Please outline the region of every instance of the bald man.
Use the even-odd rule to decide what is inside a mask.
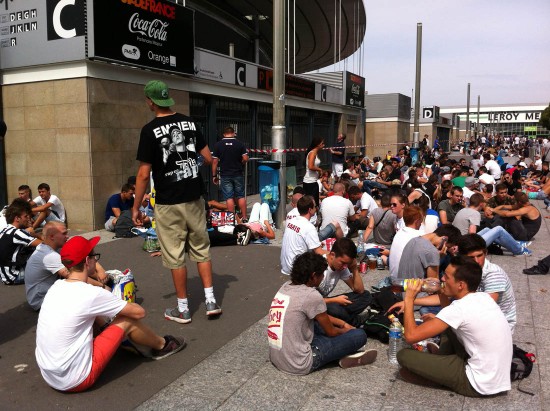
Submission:
[[[51,286],[60,278],[66,278],[69,273],[68,269],[61,263],[61,257],[57,251],[65,244],[68,239],[68,232],[65,224],[61,222],[51,221],[44,226],[43,233],[43,243],[38,245],[36,249],[27,262],[25,273],[25,285],[27,300],[30,306],[36,311],[40,310],[44,297]],[[102,266],[97,263],[96,268],[95,278],[88,278],[88,283],[108,289],[110,289],[104,285],[107,280],[107,276]]]

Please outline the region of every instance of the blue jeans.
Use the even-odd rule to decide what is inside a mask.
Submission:
[[[362,191],[367,192],[370,196],[372,188],[376,188],[380,190],[386,190],[388,187],[376,181],[370,180],[364,180],[363,182]]]
[[[335,228],[334,224],[330,223],[329,224],[318,232],[319,241],[323,241],[327,239],[327,238],[331,238],[335,236],[336,232],[336,228]]]
[[[331,362],[339,360],[347,355],[355,353],[366,343],[367,339],[366,333],[360,329],[353,329],[343,334],[333,337],[326,336],[320,325],[316,321],[314,324],[314,336],[311,344],[313,356],[313,363],[310,371],[314,371]]]
[[[516,255],[521,253],[521,247],[519,243],[501,226],[497,226],[493,228],[485,228],[477,233],[485,240],[487,247],[491,245],[492,243],[496,243],[507,249]]]
[[[224,200],[235,198],[239,199],[240,198],[244,198],[244,176],[236,176],[234,177],[221,177],[220,185]]]

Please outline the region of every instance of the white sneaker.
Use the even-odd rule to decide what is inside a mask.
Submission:
[[[371,364],[376,361],[377,355],[377,350],[367,350],[369,351],[360,352],[350,355],[346,356],[339,360],[340,367],[345,369],[353,367],[366,365]]]

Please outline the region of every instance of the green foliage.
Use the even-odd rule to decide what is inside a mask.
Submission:
[[[539,121],[539,124],[544,127],[548,130],[550,130],[550,103],[549,106],[546,108],[544,110],[541,115],[541,117]]]

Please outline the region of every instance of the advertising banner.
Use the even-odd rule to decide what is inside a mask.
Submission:
[[[0,68],[5,69],[72,61],[85,60],[85,0],[21,0],[13,1],[5,0],[0,2]]]
[[[88,0],[88,25],[93,28],[89,37],[89,48],[88,57],[120,62],[124,64],[183,74],[193,74],[194,44],[194,16],[193,11],[165,0],[112,0],[108,1],[96,0]]]
[[[359,76],[349,72],[345,72],[345,99],[343,104],[355,107],[364,107],[365,93],[365,78]]]

